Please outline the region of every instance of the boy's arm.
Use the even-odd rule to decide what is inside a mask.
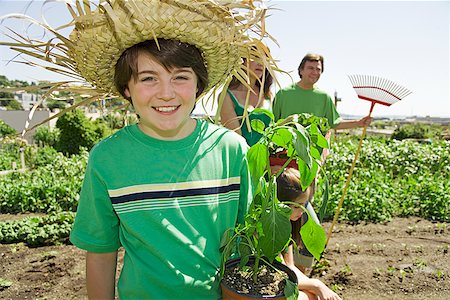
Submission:
[[[102,253],[87,252],[86,257],[86,274],[87,290],[89,299],[114,299],[115,295],[115,282],[117,258],[117,251],[114,252]]]

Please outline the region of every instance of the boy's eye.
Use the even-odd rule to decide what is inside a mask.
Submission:
[[[140,78],[140,81],[144,82],[147,81],[154,81],[155,79],[156,78],[151,76],[148,76]]]
[[[191,80],[193,78],[193,74],[189,72],[181,71],[183,72],[178,72],[175,74],[174,75],[174,79],[177,80]]]

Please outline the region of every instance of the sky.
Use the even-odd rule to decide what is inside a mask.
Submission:
[[[276,38],[277,44],[266,41],[280,68],[289,73],[291,77],[281,74],[277,78],[280,86],[273,86],[274,92],[299,80],[297,68],[303,56],[309,52],[322,54],[325,58],[324,71],[316,87],[328,92],[333,98],[336,92],[341,101],[337,105],[338,111],[342,114],[363,116],[368,114],[371,102],[359,99],[348,77],[354,74],[377,76],[391,81],[413,92],[391,106],[375,105],[372,116],[377,117],[388,116],[419,116],[450,117],[450,0],[444,1],[267,1],[269,9],[266,24],[267,31]],[[16,55],[6,47],[0,47],[0,74],[9,78],[29,81],[46,80],[61,80],[65,78],[47,71],[15,63],[7,63]],[[65,23],[61,20],[68,16],[60,12],[63,4],[51,0],[44,7],[46,17],[52,25]],[[23,13],[29,1],[0,0],[0,15],[11,13]],[[34,1],[27,11],[29,15],[39,18],[43,1]],[[23,26],[15,25],[14,29],[21,31],[25,30]]]

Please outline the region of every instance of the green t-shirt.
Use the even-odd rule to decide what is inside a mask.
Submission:
[[[296,84],[294,84],[278,91],[274,99],[273,112],[276,120],[283,119],[293,114],[309,113],[319,117],[323,117],[327,118],[330,127],[334,128],[340,123],[341,119],[331,98],[327,93],[315,88],[312,90],[306,90],[301,88]]]
[[[262,135],[254,130],[249,131],[246,123],[245,122],[241,128],[242,135],[246,140],[248,145],[251,146],[257,143],[261,139]],[[238,117],[240,117],[239,121],[242,122],[242,118],[244,113],[244,107],[230,90],[226,90],[231,99],[233,103],[235,108],[235,112]],[[269,126],[271,120],[270,117],[265,114],[261,113],[254,113],[249,112],[249,121],[256,120],[256,119],[262,121],[265,125],[265,127]]]
[[[221,263],[220,242],[224,231],[235,226],[236,222],[242,222],[251,198],[251,190],[247,163],[245,153],[248,147],[243,138],[231,131],[203,121],[197,121],[196,129],[189,137],[175,141],[162,141],[147,136],[135,125],[128,126],[96,145],[91,152],[83,184],[75,222],[70,238],[71,242],[80,248],[92,252],[114,252],[121,246],[125,249],[124,263],[118,284],[119,299],[217,299],[221,297],[217,275]]]

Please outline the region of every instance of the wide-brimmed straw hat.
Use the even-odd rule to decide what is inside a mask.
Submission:
[[[73,1],[65,0],[73,20],[69,24],[59,27],[75,26],[69,36],[62,35],[60,30],[52,28],[45,24],[39,24],[55,36],[46,41],[31,40],[16,32],[22,41],[13,43],[0,42],[0,44],[13,46],[13,49],[26,55],[43,60],[51,64],[42,66],[53,71],[86,81],[99,92],[119,96],[114,86],[114,78],[115,66],[121,54],[128,48],[136,44],[147,40],[168,39],[175,39],[195,46],[201,51],[206,63],[209,83],[203,94],[228,78],[232,73],[243,72],[238,70],[241,66],[241,57],[251,54],[252,58],[260,57],[267,62],[266,50],[261,49],[262,37],[267,36],[262,25],[264,18],[264,8],[256,5],[260,1],[182,0],[114,0],[97,1],[79,0]]]
[[[70,35],[70,45],[71,51],[67,53],[72,57],[80,74],[88,81],[103,91],[108,92],[114,91],[114,68],[117,61],[124,50],[142,41],[161,38],[178,40],[195,46],[202,51],[208,70],[209,88],[222,81],[239,62],[240,52],[240,47],[244,46],[246,35],[239,27],[232,12],[225,6],[221,6],[212,1],[172,0],[146,0],[130,1],[112,0],[100,4],[97,10],[85,13],[82,17],[89,17],[89,23],[82,19],[76,23],[74,31]]]

